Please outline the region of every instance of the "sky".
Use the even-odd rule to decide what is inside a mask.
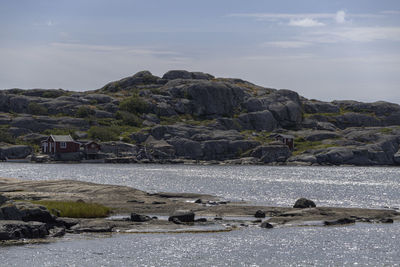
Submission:
[[[204,0],[200,1],[180,0],[0,0],[0,88],[60,88],[79,91],[97,89],[109,82],[123,78],[142,70],[148,70],[159,77],[172,68],[206,72],[218,77],[231,77],[243,79],[265,87],[292,89],[307,98],[328,101],[349,99],[367,102],[383,100],[400,104],[400,0],[282,0],[278,1],[260,0]]]

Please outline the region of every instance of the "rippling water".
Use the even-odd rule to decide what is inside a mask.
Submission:
[[[55,243],[14,247],[0,247],[0,266],[7,266],[90,266],[288,266],[293,265],[312,266],[400,266],[400,223],[388,224],[358,224],[346,227],[292,227],[269,229],[251,227],[225,233],[201,234],[116,234],[108,236],[87,235],[81,236],[70,235]],[[377,208],[385,206],[400,207],[400,168],[370,167],[282,167],[260,166],[200,166],[178,165],[135,165],[9,164],[1,163],[0,168],[0,177],[14,177],[22,179],[75,179],[93,182],[126,185],[148,191],[195,192],[217,195],[230,200],[246,200],[256,203],[289,206],[299,197],[308,197],[316,200],[317,205],[326,206],[361,207]]]
[[[0,177],[14,177],[24,179],[73,179],[92,182],[125,185],[152,192],[158,191],[203,193],[217,195],[228,200],[245,200],[260,204],[284,206],[291,206],[298,197],[307,197],[316,201],[318,205],[333,206],[375,208],[387,207],[400,207],[400,168],[376,167],[310,167],[254,166],[208,166],[186,165],[148,165],[104,164],[100,165],[88,164],[25,164],[1,163],[0,168]]]

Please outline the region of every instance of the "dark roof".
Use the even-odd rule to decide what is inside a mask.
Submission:
[[[51,135],[51,136],[55,142],[75,142],[71,136],[69,135]]]

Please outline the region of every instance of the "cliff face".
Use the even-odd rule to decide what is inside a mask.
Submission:
[[[114,152],[106,142],[104,153],[129,156],[139,160],[165,160],[178,158],[193,160],[227,160],[231,163],[267,163],[280,162],[305,164],[400,165],[400,105],[386,102],[363,103],[354,101],[341,101],[325,102],[307,99],[290,90],[265,88],[239,79],[216,78],[206,73],[182,71],[169,71],[160,78],[147,71],[142,71],[130,77],[110,83],[97,91],[77,92],[38,89],[28,90],[13,89],[0,91],[0,142],[19,144],[38,144],[45,135],[51,133],[72,133],[77,138],[89,138],[109,141],[122,140],[133,145],[119,144],[122,148]],[[274,140],[273,133],[292,135],[295,139],[295,149],[291,152],[287,146]]]

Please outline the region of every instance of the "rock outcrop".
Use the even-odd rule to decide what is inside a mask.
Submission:
[[[352,101],[340,101],[326,102],[305,98],[290,90],[265,88],[240,79],[218,78],[206,73],[172,69],[159,78],[148,71],[142,71],[123,79],[109,83],[100,89],[86,92],[71,92],[59,89],[34,89],[30,90],[14,89],[0,91],[0,143],[0,154],[1,158],[15,158],[24,157],[28,153],[10,152],[6,147],[18,144],[40,145],[40,141],[50,133],[75,133],[78,138],[102,140],[101,158],[107,158],[113,162],[121,162],[123,157],[125,162],[169,162],[173,160],[224,161],[239,164],[274,164],[335,165],[347,164],[354,165],[398,165],[400,160],[397,153],[400,143],[400,105],[381,101],[370,103]],[[284,143],[276,143],[273,136],[278,133],[294,136],[294,147],[288,148]]]

